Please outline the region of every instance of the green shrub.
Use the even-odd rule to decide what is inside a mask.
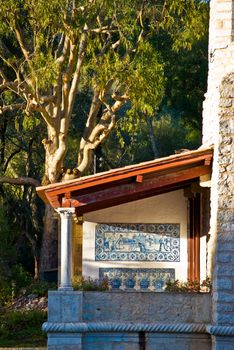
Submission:
[[[47,312],[43,311],[29,311],[25,312],[17,311],[7,311],[0,315],[0,346],[24,346],[28,345],[31,346],[46,345],[46,334],[42,332],[41,328],[42,324],[46,321],[47,317]]]
[[[43,311],[37,311],[33,310],[35,311],[10,311],[5,313],[0,317],[1,321],[1,330],[13,332],[25,329],[28,326],[33,327],[39,325],[40,325],[44,322],[45,322],[47,316],[47,312]]]
[[[49,282],[40,280],[36,281],[33,281],[26,289],[25,294],[33,294],[37,295],[41,297],[44,296],[48,296],[48,290],[55,290],[57,287],[58,286],[54,283]]]
[[[185,282],[179,281],[178,279],[174,281],[169,280],[166,282],[166,286],[165,291],[170,292],[191,292],[195,293],[204,292],[210,292],[211,290],[211,280],[207,277],[205,280],[200,283],[199,281],[194,281],[188,280]]]
[[[32,282],[32,275],[28,272],[20,265],[16,265],[12,268],[11,277],[10,279],[12,284],[15,285],[15,290],[16,294],[18,294],[20,290],[28,285]]]
[[[4,282],[0,287],[0,306],[3,306],[11,302],[13,298],[14,294],[12,286],[9,282]]]
[[[73,276],[72,285],[74,289],[74,290],[83,291],[104,291],[109,290],[109,283],[107,278],[100,280],[97,279],[95,280],[90,277],[86,278],[80,275]]]
[[[17,265],[13,266],[9,275],[0,281],[0,306],[3,306],[12,302],[14,298],[18,297],[20,295],[22,288],[26,288],[32,281],[32,277],[21,265],[17,264]]]

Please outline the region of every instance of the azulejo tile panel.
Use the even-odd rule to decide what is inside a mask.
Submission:
[[[172,262],[180,262],[180,224],[158,224],[100,224],[96,225],[95,240],[95,261],[149,261]]]
[[[140,268],[99,268],[99,278],[102,279],[106,277],[108,278],[110,286],[113,290],[130,290],[149,291],[153,291],[160,292],[165,290],[167,280],[174,281],[175,279],[175,269],[171,268],[166,269],[162,268],[144,268],[146,269]]]

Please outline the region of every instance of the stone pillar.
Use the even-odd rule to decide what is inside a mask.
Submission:
[[[211,0],[210,5],[209,45],[209,55],[208,88],[205,97],[203,115],[203,146],[214,144],[213,170],[212,174],[211,199],[211,208],[210,237],[208,245],[208,254],[207,269],[208,275],[212,275],[212,258],[215,253],[217,230],[218,195],[219,169],[219,159],[220,118],[219,113],[220,89],[222,80],[225,76],[234,70],[234,47],[233,36],[234,0]]]
[[[83,293],[75,291],[68,291],[60,290],[58,291],[49,291],[48,296],[48,321],[42,325],[42,329],[48,334],[47,350],[82,350],[82,334],[74,330],[74,326],[82,321],[82,315]]]
[[[203,145],[214,145],[214,151],[213,166],[211,186],[211,209],[210,234],[208,246],[208,273],[211,274],[213,282],[213,315],[212,324],[209,330],[213,340],[213,350],[234,350],[234,200],[234,170],[233,166],[234,158],[234,147],[233,143],[234,137],[234,20],[234,0],[210,0],[210,9],[209,48],[209,58],[208,89],[205,97],[203,116]]]
[[[220,97],[218,118],[219,122],[219,133],[217,136],[218,150],[217,159],[212,166],[216,168],[217,176],[217,185],[211,189],[217,192],[213,195],[213,199],[216,198],[215,211],[212,213],[213,217],[213,225],[216,229],[213,260],[213,327],[211,327],[211,333],[213,336],[213,350],[234,350],[234,72],[227,75],[223,80],[220,89]]]
[[[72,225],[73,215],[75,212],[75,208],[58,208],[57,211],[60,215],[61,219],[61,274],[59,290],[62,291],[71,291],[73,290],[71,284],[71,256],[72,250],[71,246],[72,238]]]
[[[234,5],[233,0],[210,0],[210,13],[209,36],[209,51],[208,55],[209,61],[208,86],[207,92],[205,96],[203,116],[203,144],[214,144],[219,131],[218,113],[219,97],[219,88],[223,78],[234,69],[234,56],[233,27]]]

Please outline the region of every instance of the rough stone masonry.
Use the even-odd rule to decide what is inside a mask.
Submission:
[[[214,148],[213,169],[211,185],[211,208],[210,237],[208,245],[208,271],[211,275],[213,280],[213,298],[211,335],[213,335],[213,349],[234,350],[234,175],[234,81],[234,0],[211,0],[210,5],[209,53],[209,63],[208,88],[204,104],[203,119],[203,145],[213,144]]]

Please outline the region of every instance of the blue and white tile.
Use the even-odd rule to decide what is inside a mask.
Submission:
[[[95,261],[147,261],[170,262],[180,262],[180,224],[159,224],[99,224],[96,226],[95,237]]]
[[[114,290],[130,290],[149,291],[153,291],[160,292],[165,290],[167,280],[174,281],[175,279],[175,269],[171,268],[109,268],[99,268],[99,279],[108,278],[110,287]]]

